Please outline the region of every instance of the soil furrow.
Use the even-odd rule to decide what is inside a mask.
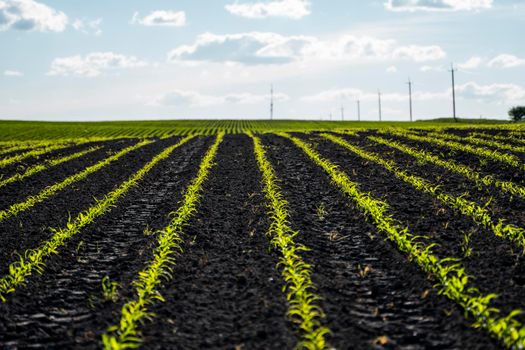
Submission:
[[[49,228],[59,228],[66,225],[69,217],[74,217],[80,212],[94,203],[94,198],[100,198],[109,192],[129,177],[155,156],[163,148],[176,142],[173,138],[149,144],[127,154],[84,179],[69,186],[43,202],[37,204],[28,210],[8,219],[0,224],[0,230],[3,234],[0,238],[0,274],[5,274],[7,265],[14,260],[18,260],[18,254],[23,254],[26,249],[35,247],[41,241],[50,237],[52,233]]]
[[[122,144],[118,144],[106,145],[106,147],[81,157],[59,165],[55,167],[51,167],[20,182],[16,182],[5,186],[0,189],[0,208],[5,209],[15,203],[23,202],[27,197],[35,195],[48,186],[62,181],[66,178],[75,174],[83,170],[87,167],[95,164],[108,157],[108,154],[120,151],[128,145]],[[23,172],[26,167],[20,167],[17,172]],[[86,147],[77,150],[82,150],[90,147]],[[55,157],[45,158],[52,159]]]
[[[507,181],[512,181],[524,185],[525,183],[524,171],[506,164],[479,157],[468,152],[451,150],[451,149],[434,144],[430,144],[426,142],[415,141],[404,137],[395,136],[390,134],[387,136],[404,143],[413,147],[419,147],[428,151],[435,152],[439,155],[447,159],[451,159],[470,166],[483,173],[493,175]]]
[[[0,345],[13,348],[26,346],[99,348],[101,335],[117,315],[133,289],[131,282],[149,256],[155,242],[154,232],[169,223],[169,213],[175,209],[183,189],[195,174],[200,160],[204,154],[209,138],[202,137],[176,149],[168,159],[158,164],[144,179],[137,188],[133,189],[113,211],[70,242],[65,250],[50,260],[44,274],[31,280],[28,286],[15,293],[6,304],[0,306],[5,311],[0,318]],[[102,280],[106,275],[110,281],[118,283],[118,299],[113,302],[103,298]]]
[[[285,298],[281,290],[280,276],[275,266],[278,260],[275,253],[269,253],[269,241],[265,234],[268,227],[260,181],[251,141],[246,135],[230,135],[225,137],[217,155],[216,166],[211,172],[210,178],[206,184],[198,211],[185,232],[184,252],[178,257],[173,272],[173,280],[164,286],[161,292],[167,302],[156,306],[152,310],[156,315],[153,323],[146,326],[144,331],[145,349],[233,349],[237,348],[254,349],[278,349],[291,348],[296,341],[290,330],[285,315],[287,307]]]
[[[381,155],[386,159],[394,160],[399,166],[412,174],[428,179],[433,183],[441,185],[443,190],[450,194],[457,196],[461,196],[467,193],[467,198],[476,202],[483,207],[488,203],[490,204],[486,207],[491,211],[492,218],[505,218],[507,223],[511,223],[525,228],[525,198],[522,198],[510,195],[494,187],[486,187],[478,188],[475,183],[466,179],[462,176],[432,164],[423,164],[417,161],[417,159],[400,151],[374,142],[365,138],[356,137],[342,136],[346,140],[363,148]]]
[[[474,223],[472,219],[444,205],[436,199],[395,178],[392,174],[375,164],[366,161],[349,151],[328,141],[314,138],[318,143],[318,148],[321,154],[335,162],[355,181],[361,184],[361,189],[387,202],[394,217],[408,226],[413,234],[428,237],[431,241],[440,244],[432,249],[440,257],[453,257],[460,258],[467,274],[473,277],[473,285],[487,293],[495,293],[500,296],[492,303],[505,314],[515,309],[525,308],[521,297],[525,291],[525,261],[513,244],[507,240],[495,236],[492,232]],[[520,321],[525,318],[520,316]]]
[[[296,238],[311,249],[305,256],[308,262],[314,265],[312,278],[319,288],[319,294],[324,298],[321,305],[327,314],[326,323],[333,333],[327,340],[338,349],[360,349],[381,348],[414,349],[444,348],[451,349],[476,349],[497,348],[496,344],[482,333],[472,329],[454,304],[436,294],[431,282],[426,280],[424,275],[391,245],[383,240],[347,198],[342,195],[329,181],[325,174],[288,141],[274,136],[264,136],[265,143],[271,146],[268,155],[282,180],[283,191],[290,204],[293,225],[301,232]],[[366,168],[361,168],[361,172],[366,172]],[[380,345],[386,339],[387,344]]]

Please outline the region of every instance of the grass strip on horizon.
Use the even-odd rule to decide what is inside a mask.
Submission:
[[[14,262],[9,265],[9,273],[0,279],[0,300],[5,302],[8,294],[15,292],[16,287],[25,284],[27,278],[35,271],[42,274],[45,264],[45,259],[54,254],[58,254],[58,250],[71,238],[81,232],[82,229],[92,223],[99,217],[108,212],[116,205],[117,201],[129,191],[132,187],[136,186],[149,171],[157,164],[171,155],[173,151],[194,137],[195,136],[188,136],[172,146],[166,148],[116,189],[108,193],[101,200],[96,200],[96,204],[88,209],[82,212],[73,220],[69,222],[64,228],[56,229],[51,229],[53,235],[38,248],[27,250],[19,260]]]
[[[125,304],[122,308],[120,318],[114,326],[109,327],[107,332],[101,337],[105,349],[118,349],[137,348],[141,343],[138,328],[146,320],[152,319],[154,315],[148,310],[149,306],[164,299],[158,289],[163,281],[172,280],[172,267],[175,263],[175,256],[183,251],[181,246],[183,231],[189,220],[197,210],[197,206],[202,196],[202,188],[209,175],[210,170],[214,165],[214,159],[224,136],[222,132],[217,135],[215,142],[208,150],[202,160],[197,174],[184,192],[180,207],[174,212],[170,214],[171,220],[169,224],[158,233],[158,243],[153,252],[153,257],[148,263],[145,269],[139,272],[137,278],[133,282],[135,289],[135,298]]]
[[[484,175],[470,167],[452,160],[447,160],[440,157],[425,150],[414,148],[393,140],[375,136],[368,136],[369,139],[375,142],[400,151],[415,158],[419,161],[441,167],[457,174],[473,182],[479,187],[493,187],[497,189],[519,197],[525,198],[525,187],[510,181],[501,180],[492,175]]]
[[[61,190],[74,183],[84,179],[89,175],[99,170],[122,157],[130,152],[153,142],[149,140],[144,140],[132,146],[130,146],[107,158],[75,174],[68,177],[62,181],[46,187],[36,195],[28,197],[22,202],[13,204],[6,209],[0,211],[0,223],[10,217],[18,215],[20,213],[49,198]]]
[[[420,266],[423,271],[431,275],[438,281],[439,293],[446,296],[460,305],[468,316],[472,317],[475,321],[473,326],[477,328],[483,328],[493,337],[510,349],[525,349],[525,326],[515,318],[523,313],[523,310],[513,310],[508,315],[498,317],[500,311],[491,305],[491,301],[496,298],[497,294],[483,294],[476,288],[469,285],[469,278],[459,260],[451,257],[440,259],[431,251],[435,244],[426,244],[409,233],[409,229],[393,218],[388,212],[388,204],[373,197],[369,194],[361,191],[358,184],[350,180],[347,174],[341,170],[338,165],[324,158],[307,143],[286,133],[277,133],[291,141],[308,156],[311,160],[325,171],[335,185],[353,201],[359,210],[372,220],[377,229],[384,234],[397,245],[398,249],[407,255]]]
[[[61,164],[81,157],[85,155],[96,151],[102,148],[102,146],[96,146],[76,153],[59,158],[45,161],[39,164],[34,165],[28,168],[23,172],[15,174],[5,179],[0,179],[0,188],[14,182],[21,181],[24,179],[50,168]]]
[[[441,190],[441,185],[436,185],[421,177],[408,173],[392,160],[387,160],[375,153],[367,151],[350,143],[339,137],[329,134],[321,134],[321,136],[350,151],[362,158],[377,164],[394,175],[395,177],[421,191],[428,194],[437,199],[447,206],[458,211],[462,214],[469,217],[476,223],[490,230],[497,236],[508,240],[514,243],[525,252],[525,229],[512,224],[505,224],[503,219],[496,220],[491,217],[489,212],[485,206],[483,207],[472,201],[465,199],[464,196],[455,196],[447,193]]]
[[[253,139],[255,157],[262,176],[263,191],[266,197],[271,223],[268,233],[273,247],[279,251],[280,255],[278,266],[285,284],[283,290],[286,294],[289,305],[287,313],[292,322],[298,324],[301,335],[300,340],[296,347],[298,349],[320,350],[328,348],[325,337],[330,331],[327,327],[323,326],[321,321],[325,314],[317,302],[321,298],[315,294],[316,287],[310,278],[312,266],[304,261],[299,252],[310,250],[303,245],[295,242],[294,237],[299,233],[290,227],[290,215],[288,211],[288,202],[284,199],[278,184],[278,179],[274,169],[266,157],[266,153],[260,139],[249,132],[248,134]]]

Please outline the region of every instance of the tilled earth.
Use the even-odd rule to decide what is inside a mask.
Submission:
[[[326,174],[289,140],[273,134],[259,135],[278,178],[280,188],[291,216],[290,225],[298,233],[294,240],[310,249],[300,254],[311,267],[313,281],[325,316],[321,322],[332,331],[326,336],[329,346],[338,349],[498,349],[504,347],[472,324],[458,305],[441,295],[433,281],[391,243],[330,180]],[[204,188],[198,209],[184,230],[182,252],[178,254],[169,281],[163,281],[160,291],[166,301],[151,305],[154,316],[141,326],[142,347],[150,349],[294,349],[300,333],[287,316],[288,302],[284,293],[278,253],[272,246],[268,234],[270,221],[252,141],[248,135],[225,135]],[[184,190],[195,176],[204,154],[214,140],[214,136],[199,136],[187,142],[158,164],[107,213],[83,230],[48,260],[42,274],[35,273],[0,305],[0,349],[44,348],[102,348],[101,335],[119,320],[122,306],[134,297],[133,281],[151,258],[158,232],[170,222],[170,214],[179,207]],[[439,245],[433,249],[440,258],[458,257],[481,292],[499,294],[494,304],[503,313],[522,308],[525,291],[525,269],[522,256],[512,244],[481,227],[465,216],[396,178],[382,168],[315,134],[294,133],[298,137],[314,145],[324,157],[336,163],[362,190],[389,204],[389,213],[412,231]],[[52,228],[59,228],[131,176],[165,148],[178,142],[180,138],[168,138],[137,149],[26,211],[0,223],[0,274],[9,273],[8,266],[28,249],[34,248],[53,234]],[[443,186],[448,193],[461,195],[468,190],[470,199],[483,205],[491,197],[490,212],[519,226],[525,227],[524,200],[475,186],[462,178],[437,167],[419,164],[405,154],[374,143],[365,137],[376,132],[367,131],[355,136],[343,136],[349,142],[393,160],[408,171]],[[45,156],[55,158],[97,145],[102,149],[0,189],[0,210],[4,209],[138,141],[129,139],[101,142],[72,147]],[[473,167],[480,172],[522,182],[520,171],[479,160],[471,155],[389,136],[408,145],[435,152]],[[114,300],[104,300],[101,281],[105,278],[118,284],[118,292]],[[0,170],[3,176],[9,176],[46,158],[42,157]],[[471,236],[471,254],[464,257],[462,246],[466,231]]]

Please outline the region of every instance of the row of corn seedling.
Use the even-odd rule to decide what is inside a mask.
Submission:
[[[27,250],[19,260],[12,262],[9,266],[9,273],[0,279],[0,300],[5,301],[8,294],[13,293],[17,287],[26,283],[26,279],[35,271],[41,274],[45,266],[45,262],[47,258],[54,254],[58,254],[59,249],[63,246],[74,236],[80,233],[82,229],[91,224],[99,217],[110,211],[116,204],[120,198],[124,196],[131,188],[135,187],[154,166],[171,155],[174,150],[182,145],[194,136],[190,136],[183,139],[176,144],[167,148],[160,153],[116,189],[110,192],[101,199],[96,201],[95,205],[82,212],[74,219],[69,221],[65,227],[57,229],[51,228],[53,234],[50,239],[42,243],[39,247]]]
[[[379,133],[392,135],[405,138],[411,140],[425,143],[442,147],[475,155],[481,158],[508,165],[516,168],[525,170],[525,167],[517,156],[500,152],[496,150],[489,150],[482,147],[477,147],[467,144],[462,144],[458,142],[445,140],[426,136],[417,135],[404,130],[395,129],[397,130],[390,129],[392,130],[379,131]]]
[[[471,132],[470,135],[471,136],[479,138],[497,140],[505,142],[524,144],[525,144],[525,139],[521,138],[522,134],[520,137],[514,136],[510,134],[506,135],[496,135],[488,134],[480,132]]]
[[[486,187],[493,187],[498,189],[511,195],[517,196],[525,198],[525,187],[510,181],[507,181],[499,179],[493,175],[484,175],[467,165],[459,163],[453,160],[448,160],[440,157],[428,151],[411,147],[391,139],[386,139],[381,137],[369,136],[368,139],[391,148],[396,149],[406,154],[415,158],[422,163],[432,164],[448,170],[465,178],[475,183],[479,188]]]
[[[89,175],[99,170],[122,157],[132,151],[149,144],[153,142],[149,140],[144,140],[132,146],[130,146],[107,158],[93,165],[92,165],[77,173],[68,177],[62,181],[46,187],[37,194],[27,198],[22,202],[13,204],[6,209],[0,211],[0,222],[4,221],[9,218],[18,215],[18,214],[51,197],[68,186],[74,183],[84,179]]]
[[[474,326],[485,329],[489,334],[510,348],[522,350],[525,346],[525,327],[515,318],[523,312],[517,309],[504,316],[500,316],[500,311],[492,305],[492,300],[498,296],[494,294],[483,294],[476,288],[470,285],[469,278],[459,260],[454,258],[440,258],[432,252],[433,244],[425,244],[410,233],[409,229],[394,219],[388,212],[388,204],[375,198],[359,189],[359,185],[351,180],[345,172],[341,171],[337,165],[324,158],[306,142],[284,133],[277,134],[290,140],[309,157],[312,161],[323,169],[331,179],[333,183],[355,203],[358,209],[366,215],[375,224],[376,228],[397,245],[398,249],[406,254],[419,265],[422,270],[435,278],[442,294],[454,301],[462,307],[466,315],[472,317],[475,321]]]
[[[325,138],[341,146],[362,158],[377,164],[381,166],[399,179],[419,190],[428,194],[437,199],[447,206],[460,212],[464,215],[470,217],[474,222],[483,226],[492,231],[495,235],[516,243],[521,249],[525,251],[525,229],[512,224],[505,224],[503,219],[495,220],[491,217],[487,208],[483,207],[472,201],[468,200],[462,196],[455,196],[442,191],[440,185],[436,185],[421,177],[409,173],[397,165],[394,161],[385,159],[375,153],[366,151],[354,145],[339,137],[329,134],[320,134]]]
[[[0,168],[15,164],[25,159],[38,157],[49,153],[55,151],[65,149],[73,145],[82,145],[87,143],[108,140],[104,138],[80,138],[75,140],[62,141],[58,142],[47,142],[37,143],[36,146],[32,146],[25,152],[0,159]]]
[[[301,334],[300,340],[296,348],[313,349],[323,349],[327,347],[325,336],[329,331],[328,327],[323,326],[321,320],[324,316],[322,309],[316,303],[319,298],[315,293],[315,287],[310,277],[311,273],[311,265],[307,263],[301,258],[300,253],[309,249],[293,240],[298,233],[289,226],[290,216],[287,208],[288,204],[282,195],[274,169],[267,159],[265,150],[259,138],[249,133],[254,145],[254,151],[258,166],[262,176],[263,191],[266,197],[271,223],[267,234],[271,239],[271,245],[280,253],[279,264],[282,277],[285,282],[283,289],[287,296],[288,304],[288,316],[293,322],[298,324]]]
[[[465,141],[475,145],[482,146],[482,147],[487,146],[495,148],[504,151],[508,151],[520,153],[525,153],[525,146],[519,146],[511,145],[488,139],[479,138],[474,136],[460,136],[447,133],[430,133],[426,136],[434,137],[446,140],[452,140],[460,142]]]
[[[113,326],[109,327],[108,332],[103,335],[102,340],[105,349],[121,349],[138,347],[140,343],[139,327],[145,320],[153,318],[153,314],[149,311],[149,307],[156,302],[165,300],[159,291],[162,280],[171,280],[172,267],[175,263],[175,258],[182,250],[181,244],[184,227],[188,225],[189,220],[197,210],[198,204],[202,195],[202,189],[211,169],[214,165],[214,159],[225,133],[219,133],[214,143],[209,149],[202,160],[197,174],[184,192],[180,207],[171,214],[172,219],[168,225],[158,233],[158,240],[157,245],[153,252],[153,257],[148,263],[145,269],[140,272],[133,283],[135,290],[135,298],[124,305],[121,311],[120,320]]]
[[[0,187],[3,187],[11,183],[21,181],[36,174],[55,166],[62,164],[67,162],[81,157],[88,154],[96,151],[102,148],[101,146],[95,146],[79,152],[73,153],[73,154],[57,158],[43,161],[42,163],[36,164],[26,169],[22,172],[18,173],[4,179],[0,179]]]

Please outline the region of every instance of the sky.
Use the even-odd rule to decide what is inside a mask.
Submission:
[[[270,117],[270,88],[274,88],[274,119],[356,120],[359,99],[362,120],[379,120],[378,92],[382,92],[382,120],[409,120],[408,80],[412,81],[414,119],[452,117],[451,63],[455,68],[458,117],[506,119],[510,106],[525,104],[525,46],[523,42],[525,23],[525,0],[154,0],[0,0],[0,119],[72,121],[77,120],[235,119],[262,119]]]

